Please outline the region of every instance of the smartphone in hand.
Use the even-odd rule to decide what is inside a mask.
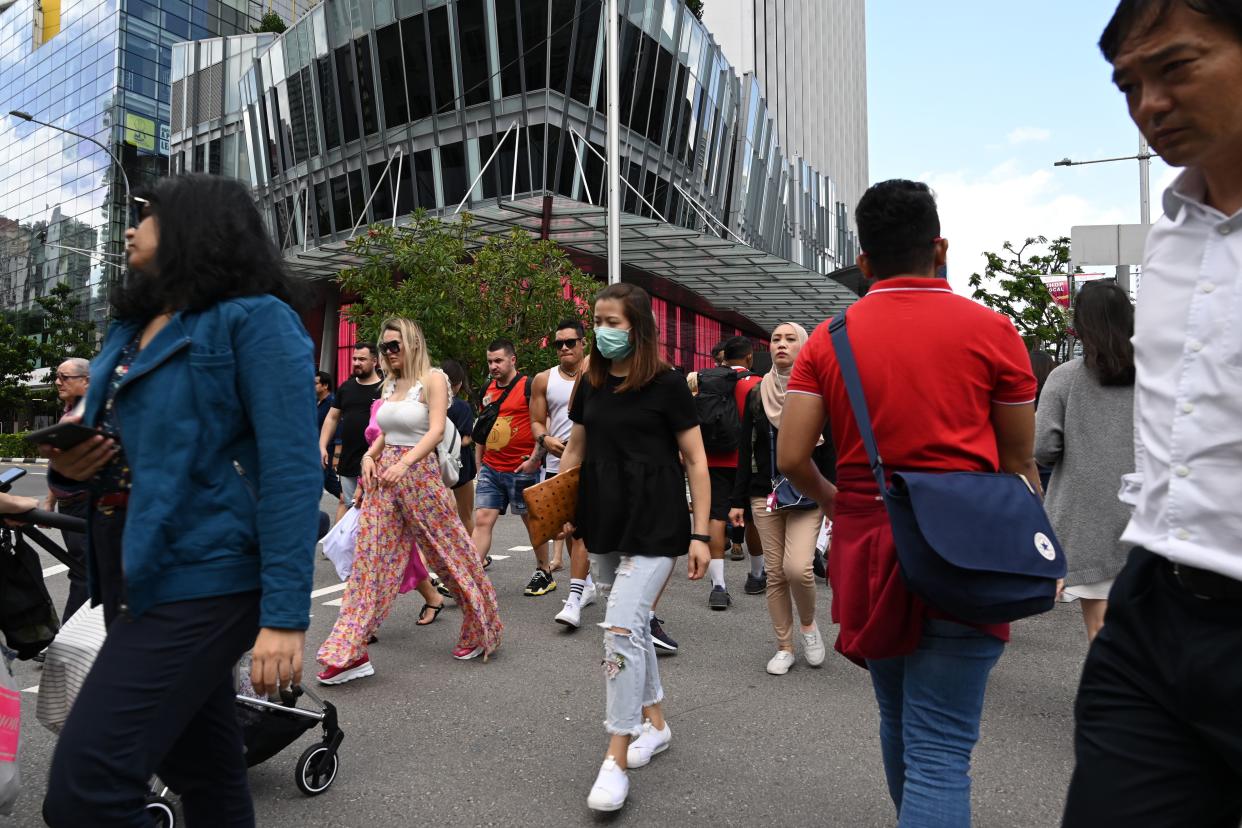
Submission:
[[[49,445],[61,450],[67,450],[93,437],[102,434],[98,430],[75,422],[61,422],[46,428],[29,433],[26,438],[36,445]]]

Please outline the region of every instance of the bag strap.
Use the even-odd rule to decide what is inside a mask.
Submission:
[[[495,402],[498,411],[501,406],[520,381],[525,379],[524,375],[519,373],[509,385],[505,387],[502,394]],[[499,387],[494,380],[490,383],[494,387]],[[529,390],[526,397],[529,401]]]
[[[775,435],[773,426],[769,420],[768,426],[770,449],[770,477],[771,481],[776,481],[778,477],[776,463],[775,464],[776,450]]]
[[[882,493],[886,488],[885,476],[882,459],[879,454],[857,366],[848,335],[846,323],[846,316],[843,311],[829,324],[829,331],[840,371],[873,473]]]

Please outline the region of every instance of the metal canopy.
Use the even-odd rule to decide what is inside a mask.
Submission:
[[[858,298],[854,292],[834,279],[746,245],[630,213],[621,214],[621,259],[627,270],[637,270],[675,284],[695,294],[722,312],[739,314],[767,332],[783,321],[794,321],[810,328],[846,308]],[[553,195],[546,220],[549,238],[568,250],[607,260],[607,208]],[[545,223],[544,197],[537,195],[510,201],[487,202],[471,210],[475,226],[485,234],[506,233],[517,227],[539,238]],[[286,261],[292,271],[308,278],[333,278],[343,269],[363,262],[347,251],[344,239],[306,250],[297,247],[286,251]]]

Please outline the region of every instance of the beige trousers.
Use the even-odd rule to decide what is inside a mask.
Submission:
[[[753,519],[761,540],[767,577],[766,597],[779,648],[793,650],[793,610],[795,604],[801,625],[811,625],[815,619],[815,584],[812,564],[822,517],[820,509],[792,510],[768,513],[764,498],[751,498]]]

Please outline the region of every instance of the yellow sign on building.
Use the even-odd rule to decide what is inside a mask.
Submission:
[[[142,150],[155,151],[156,147],[156,126],[155,121],[133,113],[125,112],[125,121],[124,142],[133,145]]]

